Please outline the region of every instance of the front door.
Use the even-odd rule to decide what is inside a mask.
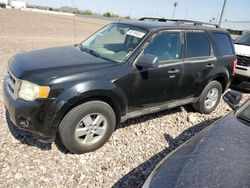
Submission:
[[[143,68],[135,66],[135,67],[128,77],[130,87],[129,98],[129,112],[160,105],[164,103],[173,101],[176,98],[180,83],[183,72],[183,63],[181,55],[181,43],[182,33],[179,31],[173,31],[169,32],[159,32],[153,36],[141,55],[148,54],[152,55],[157,56],[160,62],[159,66],[155,68]]]

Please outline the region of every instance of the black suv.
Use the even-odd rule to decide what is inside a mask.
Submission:
[[[190,103],[192,103],[194,108],[201,113],[210,113],[215,109],[220,100],[222,94],[228,87],[232,78],[236,62],[236,58],[231,37],[227,32],[216,26],[193,21],[150,18],[144,18],[137,21],[120,21],[106,26],[80,44],[73,46],[66,46],[21,53],[10,59],[8,67],[8,73],[4,81],[4,92],[5,104],[9,118],[18,127],[32,132],[40,139],[46,141],[53,141],[57,134],[67,149],[74,153],[82,153],[92,151],[102,146],[109,138],[115,129],[116,125],[128,119]]]

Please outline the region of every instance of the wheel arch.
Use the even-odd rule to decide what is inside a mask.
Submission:
[[[109,96],[101,95],[95,95],[84,98],[79,98],[79,100],[73,101],[75,102],[69,105],[68,106],[67,110],[62,114],[62,118],[61,119],[71,110],[77,106],[78,106],[87,102],[96,100],[104,102],[110,105],[114,111],[116,116],[116,119],[117,123],[120,123],[120,119],[123,109],[122,111],[123,106],[122,108],[123,105],[116,102]]]
[[[217,81],[221,84],[222,88],[222,92],[223,94],[226,90],[228,85],[229,79],[224,75],[217,75],[217,76],[210,80],[211,81]]]
[[[60,123],[67,113],[75,107],[88,101],[95,100],[99,100],[105,102],[111,106],[115,113],[116,117],[117,124],[121,123],[120,122],[120,117],[126,115],[128,105],[127,98],[123,90],[112,83],[103,82],[99,82],[95,81],[96,82],[81,83],[69,88],[62,93],[56,99],[51,107],[53,116],[52,120],[51,125],[56,133]]]

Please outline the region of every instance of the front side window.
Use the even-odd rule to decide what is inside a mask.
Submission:
[[[149,44],[146,48],[145,47],[144,54],[146,54],[153,55],[159,58],[159,61],[167,61],[180,59],[180,33],[174,33],[170,32],[172,33],[161,33],[156,36]]]
[[[186,35],[186,56],[187,58],[198,57],[210,56],[210,53],[211,49],[209,41],[206,33],[204,32],[187,32]]]
[[[126,58],[139,44],[145,37],[147,33],[148,32],[144,30],[136,27],[124,24],[114,23],[116,24],[110,24],[105,27],[96,33],[86,40],[81,44],[81,49],[96,56],[110,60],[118,62],[123,62]]]
[[[225,33],[213,33],[213,37],[216,45],[218,49],[219,54],[222,56],[228,55],[232,55],[233,53],[233,49],[231,40],[227,34]]]

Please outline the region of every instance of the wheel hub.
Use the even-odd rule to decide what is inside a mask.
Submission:
[[[217,102],[219,94],[219,92],[217,88],[212,88],[208,93],[206,97],[205,104],[206,108],[209,108],[210,109],[214,107]]]
[[[94,113],[86,116],[82,119],[80,121],[77,126],[75,130],[75,136],[77,140],[85,144],[93,144],[97,142],[101,139],[102,139],[105,134],[107,130],[107,121],[106,117],[102,114],[98,113]]]

